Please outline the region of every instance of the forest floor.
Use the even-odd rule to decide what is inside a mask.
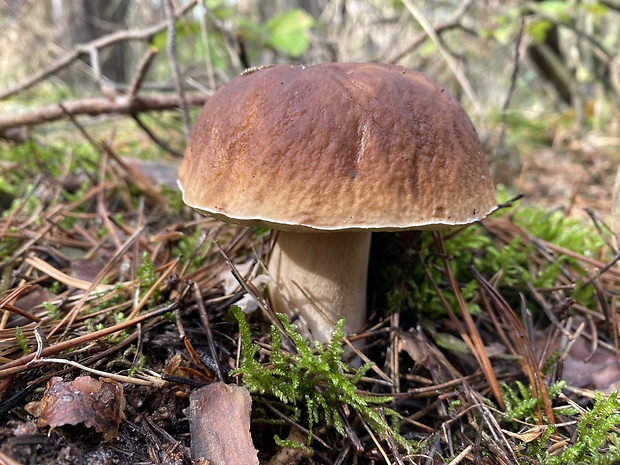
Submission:
[[[176,167],[120,158],[113,154],[91,156],[65,151],[65,161],[49,161],[59,153],[34,148],[33,162],[0,161],[5,179],[21,179],[24,184],[1,197],[4,213],[0,219],[0,308],[6,309],[0,330],[0,464],[48,464],[191,463],[189,411],[191,393],[216,381],[244,385],[244,374],[232,372],[241,363],[239,326],[228,310],[233,302],[245,306],[244,292],[229,273],[232,262],[247,281],[258,285],[256,259],[268,253],[269,234],[219,224],[183,208],[173,183]],[[364,354],[375,364],[355,386],[365,396],[391,396],[388,404],[369,402],[373,411],[387,416],[394,430],[418,448],[404,450],[388,431],[371,427],[362,407],[327,405],[340,416],[341,429],[322,413],[309,422],[307,404],[289,405],[272,392],[253,392],[251,432],[261,463],[533,463],[574,440],[579,412],[555,418],[566,424],[537,444],[550,420],[546,402],[532,403],[530,413],[513,421],[500,411],[527,402],[526,395],[511,403],[517,380],[527,384],[544,372],[546,382],[538,385],[539,397],[553,406],[589,407],[595,391],[610,392],[620,380],[616,359],[618,344],[604,311],[614,311],[620,273],[613,264],[597,277],[593,299],[576,294],[581,288],[574,276],[590,276],[610,261],[617,241],[602,225],[614,223],[613,196],[618,158],[617,145],[601,138],[586,138],[538,148],[521,156],[519,167],[513,169],[511,190],[525,195],[514,211],[533,205],[577,222],[592,235],[601,227],[597,257],[576,249],[547,288],[513,278],[502,282],[503,269],[485,268],[484,260],[498,260],[491,252],[472,250],[463,269],[475,262],[483,275],[477,286],[462,293],[467,301],[489,312],[474,315],[475,326],[468,326],[464,315],[416,316],[418,288],[410,289],[405,271],[424,276],[425,270],[413,269],[412,257],[422,257],[433,270],[425,286],[429,304],[437,305],[437,292],[457,296],[445,264],[436,258],[440,245],[429,238],[403,236],[387,247],[381,265],[394,261],[405,270],[374,288]],[[488,219],[467,238],[491,251],[519,241],[523,262],[517,265],[536,275],[568,251],[549,240],[524,234],[525,228],[511,213]],[[268,369],[275,364],[269,318],[257,311],[248,316],[253,341],[258,344],[257,360]],[[553,322],[538,314],[531,326],[513,322],[510,311],[522,317],[518,293],[526,294],[531,306],[548,304]],[[303,447],[289,454],[273,437],[300,439],[311,437],[312,455]],[[561,332],[590,335],[567,348],[559,341]],[[568,380],[563,396],[541,393],[559,379]],[[535,358],[524,363],[526,350],[513,341],[530,336]],[[80,376],[113,381],[79,386],[66,384]],[[311,387],[328,399],[329,375]],[[510,307],[488,302],[496,294],[483,283],[491,283]],[[245,427],[225,416],[219,431]],[[397,313],[388,312],[391,300],[381,293],[398,296]],[[550,354],[565,349],[566,358],[559,362]],[[402,416],[400,423],[389,416],[388,406]],[[60,395],[54,398],[48,388],[56,383]],[[295,365],[294,350],[283,363]],[[484,348],[468,343],[479,336]],[[535,248],[544,243],[552,257]],[[486,359],[492,374],[480,370]],[[69,359],[74,365],[61,364],[56,358]],[[431,252],[420,250],[430,243]],[[70,396],[69,406],[60,399]]]

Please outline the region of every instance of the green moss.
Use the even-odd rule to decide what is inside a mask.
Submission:
[[[521,381],[517,381],[511,384],[501,383],[500,386],[506,406],[505,415],[512,420],[520,420],[533,423],[537,423],[537,412],[543,408],[542,400],[533,396],[531,388],[526,386]],[[557,398],[566,383],[563,381],[558,381],[547,389],[547,396],[551,399]]]
[[[444,244],[450,267],[466,301],[470,301],[478,291],[478,285],[471,273],[471,265],[484,277],[495,277],[494,285],[501,289],[503,295],[511,305],[520,306],[519,293],[529,294],[528,284],[536,288],[553,288],[565,267],[570,267],[575,276],[586,278],[585,266],[576,258],[555,252],[552,259],[541,258],[532,268],[532,256],[540,254],[538,247],[542,242],[548,242],[586,257],[600,257],[601,251],[607,248],[595,227],[579,218],[567,218],[560,212],[551,213],[541,207],[527,206],[510,210],[514,224],[524,230],[527,236],[517,236],[506,244],[497,240],[480,225],[472,225],[446,237]],[[427,266],[423,267],[417,259],[408,267],[389,265],[384,268],[382,275],[387,284],[387,308],[389,313],[412,309],[422,318],[433,320],[445,315],[445,310],[428,275],[442,288],[448,288],[441,258],[437,253],[432,234],[424,233],[417,248],[421,259]],[[592,307],[595,302],[591,285],[582,285],[578,282],[570,297],[583,306]],[[454,310],[458,312],[458,306],[452,292],[445,292],[444,296]],[[473,304],[469,310],[475,314],[480,310]]]
[[[332,427],[344,437],[345,431],[339,409],[345,405],[357,412],[360,416],[379,437],[386,438],[389,434],[400,445],[409,451],[413,450],[413,445],[390,427],[377,409],[391,400],[389,397],[364,395],[359,392],[357,385],[364,374],[371,368],[372,364],[368,363],[353,371],[342,361],[343,349],[341,340],[344,321],[339,322],[330,342],[325,345],[317,344],[316,350],[300,335],[284,316],[279,315],[286,334],[294,344],[297,354],[292,354],[282,350],[282,342],[280,332],[272,326],[271,351],[268,364],[263,365],[255,358],[259,347],[251,342],[250,328],[240,308],[233,305],[232,311],[239,324],[242,345],[241,354],[241,363],[237,373],[243,375],[243,383],[252,394],[270,394],[294,410],[298,418],[304,417],[308,423],[309,434],[307,447],[310,445],[313,428],[318,425],[326,425]],[[399,417],[392,409],[382,407],[386,415]]]
[[[147,252],[144,252],[142,264],[137,268],[137,275],[140,285],[139,299],[141,300],[151,289],[155,284],[158,278],[156,272],[154,265],[150,256]],[[156,290],[151,296],[149,300],[149,305],[154,307],[157,303],[159,298],[159,292]]]
[[[596,392],[594,404],[591,409],[584,412],[577,423],[576,436],[575,440],[568,443],[556,454],[551,455],[546,451],[539,455],[541,465],[587,465],[591,464],[604,465],[611,465],[620,460],[620,438],[617,432],[617,428],[620,424],[620,416],[618,409],[617,391],[613,393],[607,398]]]
[[[21,348],[26,355],[32,352],[28,344],[28,340],[27,339],[23,333],[21,327],[17,326],[15,329],[15,336],[18,343]]]

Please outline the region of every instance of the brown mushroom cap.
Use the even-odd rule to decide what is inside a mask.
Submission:
[[[313,230],[359,230],[438,229],[446,226],[466,224],[483,218],[496,207],[494,186],[476,132],[469,118],[453,95],[423,74],[400,66],[381,64],[339,63],[309,66],[279,65],[247,73],[231,80],[208,100],[192,130],[179,173],[179,182],[185,203],[207,215],[238,224],[267,226],[290,231]]]

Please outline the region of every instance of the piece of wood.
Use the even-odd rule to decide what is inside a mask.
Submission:
[[[205,457],[210,465],[221,465],[236,464],[259,465],[257,451],[254,447],[250,434],[251,397],[246,388],[234,385],[229,385],[221,382],[217,382],[194,391],[191,395],[188,415],[190,424],[191,442],[191,454],[194,461]]]

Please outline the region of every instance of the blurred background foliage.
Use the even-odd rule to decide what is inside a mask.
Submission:
[[[576,140],[589,140],[588,146],[614,158],[620,143],[619,113],[620,97],[620,0],[575,0],[466,0],[280,0],[262,1],[240,0],[208,0],[200,2],[176,23],[176,52],[186,89],[211,91],[249,67],[285,62],[309,64],[330,61],[377,61],[395,63],[424,71],[457,95],[471,116],[486,147],[498,182],[511,185],[521,169],[521,157],[542,146],[567,147]],[[1,0],[0,13],[0,91],[10,88],[69,53],[78,45],[118,31],[143,29],[165,20],[165,0],[140,1],[130,0]],[[122,41],[102,50],[101,71],[105,86],[94,80],[88,56],[17,96],[0,102],[0,114],[21,110],[24,106],[71,97],[97,96],[109,86],[118,91],[126,89],[141,58],[151,46],[165,53],[169,33],[165,28],[150,41]],[[174,92],[170,63],[161,52],[147,74],[143,91]],[[177,0],[176,7],[186,4]],[[172,137],[183,137],[180,131]]]

